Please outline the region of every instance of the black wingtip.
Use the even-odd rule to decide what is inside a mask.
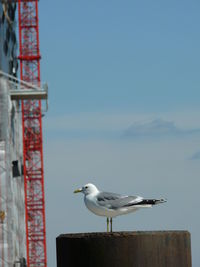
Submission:
[[[167,202],[167,199],[161,198],[163,199],[155,200],[155,204],[158,204]]]

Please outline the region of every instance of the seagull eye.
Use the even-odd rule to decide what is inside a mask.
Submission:
[[[89,186],[85,186],[85,189],[89,188],[87,187]]]

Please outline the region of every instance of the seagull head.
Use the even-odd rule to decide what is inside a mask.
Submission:
[[[78,189],[74,191],[74,193],[78,193],[81,192],[85,195],[91,194],[95,194],[99,192],[97,188],[94,184],[90,183],[87,184],[83,186],[84,187]]]

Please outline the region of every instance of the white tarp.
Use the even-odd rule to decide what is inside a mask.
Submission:
[[[25,210],[24,203],[24,183],[23,176],[13,177],[12,168],[12,161],[18,160],[20,167],[22,160],[22,147],[21,124],[21,115],[19,106],[16,102],[11,103],[9,93],[9,86],[6,80],[0,77],[0,215],[5,215],[0,218],[0,266],[9,267],[13,267],[15,262],[18,262],[22,257],[26,258],[25,239],[25,219],[24,214]]]

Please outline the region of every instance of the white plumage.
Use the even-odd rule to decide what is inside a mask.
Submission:
[[[99,191],[95,185],[89,183],[81,188],[74,191],[74,193],[82,192],[84,195],[84,201],[86,206],[90,211],[99,216],[103,216],[107,217],[107,232],[108,228],[109,219],[110,217],[110,227],[112,232],[112,218],[121,215],[136,211],[140,208],[148,208],[160,203],[166,202],[166,199],[145,199],[139,196],[134,196],[122,195],[114,193],[106,192]]]

